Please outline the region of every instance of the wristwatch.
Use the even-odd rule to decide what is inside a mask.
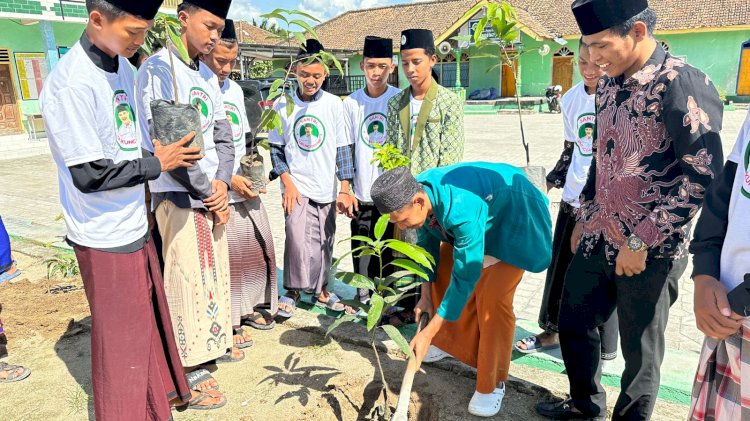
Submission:
[[[635,235],[631,235],[628,239],[627,241],[627,245],[630,250],[636,252],[647,251],[648,247],[640,238]]]

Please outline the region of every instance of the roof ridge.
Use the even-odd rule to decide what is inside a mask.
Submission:
[[[364,8],[354,9],[346,11],[324,22],[322,22],[314,27],[316,28],[335,21],[347,15],[354,13],[375,11],[375,10],[399,8],[412,6],[419,7],[423,5],[428,5],[438,3],[461,2],[470,2],[477,3],[482,0],[431,0],[429,1],[413,1],[409,3],[399,3],[387,5]]]

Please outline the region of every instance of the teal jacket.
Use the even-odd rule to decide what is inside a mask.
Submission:
[[[457,321],[482,273],[484,255],[492,256],[506,263],[527,271],[538,273],[547,269],[551,261],[552,231],[547,197],[531,183],[520,169],[506,164],[474,162],[459,164],[427,170],[416,177],[418,182],[423,185],[433,207],[433,214],[418,231],[418,245],[424,247],[437,261],[441,242],[448,242],[454,247],[454,263],[449,287],[438,310],[439,315],[449,321]]]

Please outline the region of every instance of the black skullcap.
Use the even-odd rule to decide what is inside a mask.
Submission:
[[[393,43],[392,39],[384,38],[373,36],[367,36],[365,39],[363,53],[363,57],[372,58],[393,58]]]
[[[156,15],[164,0],[141,0],[137,1],[127,0],[105,0],[109,3],[119,9],[135,16],[147,20],[152,20]]]
[[[381,214],[384,214],[399,210],[410,203],[415,195],[422,190],[421,186],[416,180],[408,167],[399,167],[385,172],[376,179],[371,189],[371,195],[373,202]]]
[[[311,38],[312,39],[307,39],[304,46],[300,48],[299,53],[298,51],[297,59],[307,57],[318,53],[325,50],[322,44],[317,39]]]
[[[432,31],[425,29],[409,29],[402,32],[401,41],[401,51],[405,50],[421,48],[426,49],[435,47],[434,37]]]
[[[207,11],[222,19],[226,19],[231,4],[231,0],[187,0],[182,2],[198,7]]]
[[[223,31],[221,35],[221,39],[234,41],[238,39],[237,36],[234,21],[231,19],[225,19],[225,26]]]
[[[585,35],[590,35],[598,33],[623,23],[647,9],[649,6],[647,0],[575,0],[571,6],[572,10],[582,34]]]

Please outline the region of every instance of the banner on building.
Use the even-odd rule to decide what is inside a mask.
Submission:
[[[22,98],[24,100],[37,100],[41,92],[44,79],[46,78],[48,72],[46,54],[44,53],[14,53],[14,56]]]

